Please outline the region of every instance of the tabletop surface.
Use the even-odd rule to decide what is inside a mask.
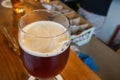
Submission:
[[[18,55],[14,53],[10,47],[10,43],[9,45],[8,42],[5,37],[2,33],[1,31],[0,33],[0,80],[27,80],[28,76],[28,75],[25,69],[24,68],[22,63]],[[65,68],[61,74],[63,76],[64,80],[74,80],[72,79],[77,80],[102,80],[91,70],[76,56],[74,52],[70,51],[70,54],[68,62]],[[0,6],[0,24],[6,24],[3,26],[7,26],[7,28],[11,30],[12,34],[14,34],[15,37],[17,37],[17,30],[18,30],[16,26],[17,26],[16,17],[14,15],[13,9],[7,8],[3,8],[5,7]]]
[[[96,72],[102,79],[103,80],[120,80],[120,75],[119,77],[120,71],[120,63],[119,65],[120,59],[120,54],[117,53],[108,46],[103,43],[99,40],[97,39],[93,36],[89,43],[86,44],[80,47],[81,54],[82,53],[83,53],[92,57],[94,61],[99,68],[100,69]]]

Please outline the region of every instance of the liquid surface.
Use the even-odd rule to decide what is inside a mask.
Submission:
[[[30,54],[35,56],[39,56],[46,57],[53,56],[57,55],[61,53],[67,49],[70,43],[69,35],[67,31],[66,32],[66,27],[65,29],[62,25],[55,22],[49,21],[37,21],[39,22],[34,22],[24,27],[23,30],[25,32],[20,32],[19,35],[19,42],[22,49]]]

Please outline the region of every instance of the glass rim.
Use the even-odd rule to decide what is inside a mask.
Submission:
[[[31,11],[24,15],[19,19],[18,24],[19,31],[23,32],[24,34],[32,37],[45,38],[51,38],[60,36],[66,33],[67,32],[69,32],[70,28],[70,22],[69,18],[68,18],[64,15],[61,13],[57,11],[54,11],[42,9],[39,9]],[[37,35],[32,34],[25,32],[21,26],[21,19],[22,19],[28,15],[35,12],[38,11],[42,11],[50,13],[48,12],[54,12],[61,15],[61,16],[65,17],[65,18],[68,23],[67,27],[65,31],[59,34],[54,36],[49,36],[51,37],[47,36],[49,37],[45,37]]]

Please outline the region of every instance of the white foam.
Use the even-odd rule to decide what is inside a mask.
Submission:
[[[28,25],[24,28],[22,29],[26,32],[31,32],[30,27],[31,29],[32,27],[33,32],[29,34],[33,34],[37,35],[37,37],[41,35],[41,37],[46,36],[44,37],[56,36],[60,34],[64,35],[63,36],[57,37],[47,38],[49,40],[45,41],[44,40],[46,38],[33,39],[33,40],[37,40],[33,42],[38,42],[34,44],[36,45],[33,45],[34,50],[33,48],[33,50],[28,48],[29,47],[25,44],[25,40],[23,39],[25,36],[23,32],[20,32],[19,35],[19,41],[21,48],[29,54],[36,56],[47,57],[57,55],[63,52],[68,48],[70,44],[70,40],[69,37],[68,32],[64,33],[66,31],[66,27],[65,29],[62,25],[55,22],[49,21],[37,21],[39,22],[35,22]],[[41,33],[38,35],[37,31]],[[52,30],[53,27],[56,30]],[[39,27],[37,28],[33,28],[34,27]],[[37,47],[35,46],[39,46],[39,48]],[[29,43],[28,39],[27,42]],[[42,30],[42,31],[40,30],[41,28]],[[44,34],[42,32],[43,30]],[[57,33],[57,35],[54,34]],[[31,39],[33,38],[29,39],[32,41]],[[45,52],[42,51],[47,51]],[[44,29],[43,27],[44,25]],[[40,39],[44,39],[42,40]],[[48,31],[45,31],[46,30]],[[62,34],[63,33],[65,34]]]

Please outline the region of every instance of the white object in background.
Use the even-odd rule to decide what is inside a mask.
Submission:
[[[100,39],[106,43],[110,43],[109,42],[112,36],[118,25],[119,23],[120,25],[120,0],[113,0],[110,6],[107,17],[106,16],[106,20],[103,26],[100,30],[102,30],[99,32],[101,33],[97,35],[99,39]]]
[[[105,16],[100,15],[90,12],[89,12],[86,10],[82,8],[80,8],[78,12],[78,13],[91,23],[93,24],[95,28],[94,33],[97,38],[98,33],[99,35],[100,33],[100,31],[103,26],[104,23],[106,18]]]
[[[3,0],[1,3],[2,6],[6,8],[12,8],[12,5],[10,0]]]
[[[83,32],[77,35],[73,35],[75,34],[71,35],[71,41],[75,44],[80,47],[81,46],[89,42],[92,36],[94,29],[94,27],[92,27],[88,29],[83,31]]]
[[[43,2],[42,6],[48,10],[51,10],[52,9],[52,5],[48,4],[44,4]]]

